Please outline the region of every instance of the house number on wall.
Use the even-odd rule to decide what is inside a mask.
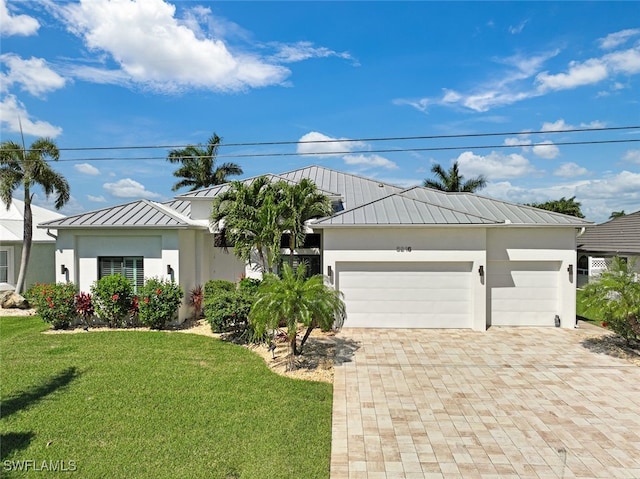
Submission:
[[[397,246],[396,249],[397,252],[410,252],[412,251],[412,247],[410,246]]]

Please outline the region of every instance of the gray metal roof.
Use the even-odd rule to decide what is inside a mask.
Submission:
[[[149,228],[168,228],[207,227],[200,223],[192,220],[169,206],[143,199],[138,201],[93,211],[42,223],[37,226],[41,228],[55,228],[59,229],[72,228],[108,228],[119,227],[136,228],[140,227]]]
[[[640,254],[640,211],[616,218],[602,224],[592,226],[587,228],[584,234],[577,238],[578,250],[603,253],[636,253]]]
[[[203,189],[176,196],[177,199],[182,200],[210,200],[229,189],[231,182]],[[291,184],[297,183],[299,180],[293,180],[282,175],[266,174],[248,178],[243,180],[238,180],[247,185],[251,184],[258,178],[265,176],[272,182],[282,181],[286,181]],[[342,196],[334,190],[326,190],[316,183],[316,185],[323,194],[330,197],[338,197]]]
[[[470,193],[449,193],[422,187],[414,187],[395,194],[314,222],[313,227],[356,225],[418,225],[496,224],[585,226],[591,223],[584,220],[570,216],[478,196]]]
[[[493,220],[441,206],[428,203],[405,195],[400,192],[364,205],[341,212],[333,216],[309,223],[311,227],[322,226],[355,225],[416,225],[495,224]]]
[[[402,192],[402,188],[375,180],[314,165],[280,174],[278,176],[297,182],[304,178],[308,178],[314,182],[318,188],[324,191],[331,191],[336,192],[342,197],[344,209],[347,210],[388,196],[393,193]]]

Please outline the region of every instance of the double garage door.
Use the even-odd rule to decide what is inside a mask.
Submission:
[[[346,327],[393,328],[473,328],[474,314],[485,314],[475,312],[472,297],[473,286],[481,287],[478,272],[472,270],[473,264],[468,262],[385,263],[381,262],[350,263],[345,262],[336,264],[337,286],[344,295],[347,312]],[[494,261],[486,266],[487,324],[507,326],[552,326],[558,309],[558,280],[559,262],[534,262]]]
[[[366,263],[340,263],[336,265],[338,282],[337,287],[343,292],[347,311],[346,327],[396,328],[472,328],[471,282],[472,262],[387,263],[375,262]]]

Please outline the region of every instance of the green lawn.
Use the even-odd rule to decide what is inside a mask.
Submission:
[[[76,471],[62,475],[86,478],[297,478],[329,478],[332,390],[331,384],[291,380],[272,373],[260,358],[244,348],[202,336],[161,332],[122,331],[49,335],[41,334],[49,327],[37,317],[2,317],[0,321],[0,391],[1,395],[0,444],[0,477],[25,477],[25,472],[8,471],[7,461],[33,460],[40,468],[42,461],[54,461],[69,469],[73,460]],[[29,472],[29,476],[42,477],[43,472]]]

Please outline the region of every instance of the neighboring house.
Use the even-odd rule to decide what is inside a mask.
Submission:
[[[23,241],[24,215],[24,202],[14,198],[8,209],[4,203],[0,200],[0,291],[15,289],[20,267]],[[33,218],[33,237],[29,263],[25,283],[25,291],[34,283],[49,283],[56,281],[55,270],[55,234],[36,228],[37,223],[63,218],[63,215],[32,204],[31,206]]]
[[[402,188],[374,180],[317,166],[310,166],[271,177],[296,182],[307,177],[333,200],[334,215],[307,223],[313,232],[303,250],[295,251],[297,261],[307,261],[316,272],[325,274],[332,285],[343,292],[347,310],[346,327],[461,328],[484,330],[490,326],[553,326],[557,315],[563,327],[575,326],[576,234],[590,223],[578,218],[465,193],[446,193],[420,187]],[[186,291],[210,279],[237,279],[249,271],[217,238],[208,225],[212,199],[229,186],[221,185],[177,196],[174,201],[161,204],[145,200],[52,221],[40,226],[58,229],[56,272],[62,271],[85,292],[98,277],[122,271],[138,285],[149,276],[173,277]],[[179,313],[182,320],[190,314],[185,305]]]
[[[618,217],[604,223],[587,228],[584,234],[580,235],[577,242],[578,252],[578,286],[581,287],[591,279],[597,277],[610,266],[613,257],[618,256],[628,261],[634,259],[639,273],[640,273],[640,211],[634,213]]]

